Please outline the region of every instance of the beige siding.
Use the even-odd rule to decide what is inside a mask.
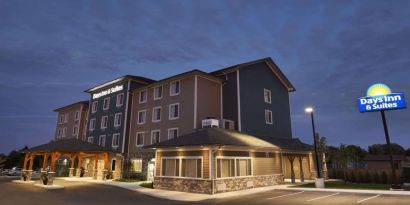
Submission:
[[[208,118],[206,117],[211,117],[217,119],[221,119],[221,84],[218,82],[209,80],[205,78],[198,76],[197,81],[198,79],[197,103],[198,101],[197,118],[197,128],[201,128],[202,124],[202,120]]]
[[[73,135],[73,131],[74,127],[77,127],[78,133],[78,139],[84,139],[85,135],[84,128],[87,116],[88,109],[87,105],[80,104],[76,104],[67,108],[59,111],[57,117],[57,121],[55,133],[55,139],[57,139],[58,129],[62,129],[66,128],[66,137],[63,139],[72,138],[77,138],[77,135]],[[62,116],[63,115],[68,115],[68,119],[67,122],[60,123],[60,116]],[[80,120],[75,120],[75,114],[78,110],[80,112],[79,119]],[[59,139],[62,139],[61,135]]]
[[[276,156],[272,158],[252,158],[253,162],[253,172],[254,176],[263,175],[281,174],[282,173],[281,168],[281,163],[280,156]]]

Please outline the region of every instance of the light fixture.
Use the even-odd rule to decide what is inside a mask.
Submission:
[[[315,110],[311,107],[307,107],[305,110],[306,113],[311,113]]]

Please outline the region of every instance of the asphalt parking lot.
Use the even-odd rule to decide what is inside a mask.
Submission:
[[[208,204],[233,205],[297,205],[301,204],[334,205],[364,204],[367,205],[385,205],[389,204],[396,205],[410,205],[410,196],[368,194],[329,192],[306,191],[288,190],[276,190],[249,195],[238,196],[220,199],[215,199],[198,202],[185,202],[173,201],[151,197],[137,192],[111,186],[99,184],[94,184],[83,182],[69,182],[62,180],[55,180],[56,184],[64,185],[66,187],[61,190],[47,190],[37,187],[32,184],[20,184],[11,182],[12,178],[0,178],[0,205],[41,205],[48,204],[69,205],[73,204],[80,205],[90,205],[94,204],[103,205],[113,204],[129,205],[158,205],[167,204],[171,205],[176,204],[181,205],[188,204],[192,205],[195,204],[204,205]]]

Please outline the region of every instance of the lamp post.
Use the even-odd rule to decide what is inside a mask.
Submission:
[[[305,110],[305,112],[310,114],[311,118],[312,128],[313,132],[314,148],[316,165],[317,175],[315,182],[317,188],[323,188],[324,186],[324,180],[321,176],[319,163],[319,159],[317,149],[316,133],[314,119],[314,109],[311,107],[307,107]]]

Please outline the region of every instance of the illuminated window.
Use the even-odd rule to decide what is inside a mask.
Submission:
[[[116,106],[119,107],[123,105],[124,98],[124,94],[122,92],[121,94],[117,94],[116,99]]]
[[[119,142],[120,134],[118,133],[114,134],[113,133],[112,143],[112,147],[118,147],[119,146]]]
[[[101,129],[103,129],[107,128],[108,124],[108,116],[103,116],[101,120]]]
[[[272,111],[268,110],[265,110],[265,120],[266,124],[273,124],[273,122]]]
[[[131,162],[131,171],[134,172],[138,172],[138,173],[142,172],[142,159],[132,159]]]
[[[146,110],[142,110],[138,112],[138,117],[137,124],[145,124],[146,120]]]
[[[179,176],[179,159],[162,159],[162,163],[161,165],[162,169],[161,172],[162,176]]]
[[[108,110],[109,108],[110,101],[110,97],[106,97],[108,98],[104,98],[103,103],[103,110]]]
[[[170,139],[177,138],[178,136],[178,128],[171,128],[169,129],[168,130],[168,139]]]
[[[155,87],[154,90],[154,100],[157,100],[162,98],[163,91],[163,87],[161,86],[157,86],[159,87]]]
[[[252,174],[251,163],[251,159],[249,158],[236,158],[225,157],[217,159],[217,178],[225,178],[243,176],[251,176]]]
[[[173,81],[175,82],[171,82],[170,85],[170,96],[174,96],[179,94],[180,92],[180,81]]]
[[[91,113],[95,113],[97,111],[98,107],[98,101],[94,101],[93,103],[92,101],[92,106]]]
[[[137,132],[136,135],[136,146],[138,147],[143,146],[144,142],[144,138],[145,134],[144,132]]]
[[[169,118],[170,120],[174,120],[179,118],[179,103],[177,103],[169,105]]]
[[[155,130],[151,131],[151,144],[154,144],[160,142],[160,130]]]
[[[121,125],[121,121],[122,113],[117,113],[115,114],[114,123],[114,127],[119,127]]]
[[[139,99],[139,103],[143,103],[147,102],[147,90],[142,90],[144,91],[140,91]]]
[[[87,142],[92,143],[93,143],[93,137],[92,136],[87,138]]]
[[[267,89],[264,89],[264,101],[267,103],[271,103],[271,91]]]
[[[105,147],[106,137],[106,135],[101,135],[99,139],[99,146],[104,147]]]
[[[161,121],[161,112],[162,108],[160,107],[155,107],[153,108],[152,117],[152,122],[157,122]]]
[[[201,159],[183,159],[185,158],[181,159],[182,162],[181,167],[181,177],[197,178],[201,178],[202,172],[202,164]]]

